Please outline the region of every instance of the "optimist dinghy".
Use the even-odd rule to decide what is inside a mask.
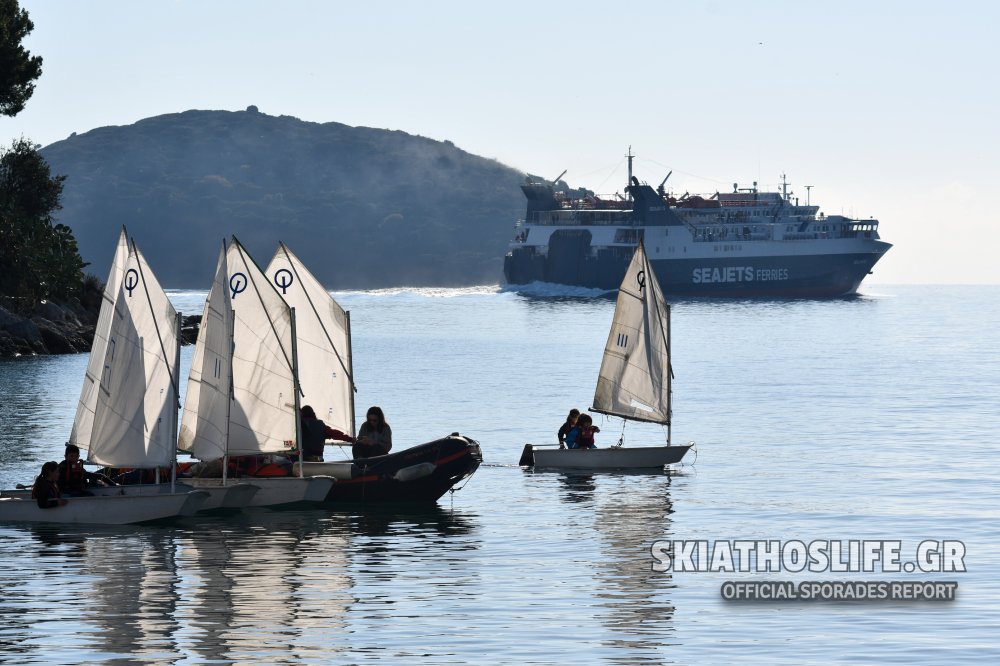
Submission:
[[[177,395],[179,356],[179,318],[134,242],[130,242],[123,227],[106,286],[81,396],[69,442],[87,450],[89,463],[142,469],[174,465],[178,399]],[[93,489],[94,496],[66,498],[65,505],[40,509],[29,491],[17,490],[0,492],[0,522],[88,523],[114,525],[155,521],[195,513],[209,497],[208,493],[164,484],[144,487]]]
[[[614,317],[606,345],[591,411],[633,421],[659,424],[667,427],[667,446],[625,447],[624,435],[617,445],[609,448],[568,449],[526,443],[519,464],[539,468],[560,468],[593,470],[661,468],[680,461],[693,444],[675,446],[671,444],[671,382],[673,374],[670,362],[670,311],[640,241],[619,290]]]
[[[349,315],[283,242],[268,267],[267,274],[297,315],[296,323],[297,347],[301,370],[299,375],[304,399],[326,424],[351,435],[355,434],[354,411],[354,386]],[[335,462],[296,462],[293,466],[293,474],[306,476],[329,475],[337,479],[329,491],[326,501],[435,501],[461,481],[474,473],[483,459],[479,444],[470,438],[454,433],[447,437],[382,456]]]

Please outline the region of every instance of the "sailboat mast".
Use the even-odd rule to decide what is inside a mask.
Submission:
[[[350,383],[349,387],[350,407],[350,434],[353,440],[355,436],[355,397],[356,387],[353,377],[353,358],[351,336],[351,320],[349,311],[345,311],[346,318],[347,340],[348,370],[349,375],[348,378]]]
[[[232,404],[235,399],[234,388],[233,360],[234,356],[235,336],[235,316],[230,316],[229,345],[229,350],[227,362],[228,366],[228,381],[225,436],[225,452],[223,458],[223,469],[222,473],[223,485],[225,485],[227,480],[229,456],[229,450],[230,428]]]
[[[304,454],[302,444],[300,401],[300,394],[301,390],[299,382],[297,348],[297,338],[295,308],[290,308],[291,338],[291,354],[293,381],[294,405],[295,429],[296,446],[299,452],[299,476],[301,479],[304,475]]]
[[[173,444],[173,452],[171,470],[171,493],[176,492],[177,450],[178,431],[180,416],[179,412],[181,407],[178,388],[179,388],[180,372],[180,354],[182,339],[182,334],[181,330],[182,322],[182,313],[177,311],[176,318],[176,346],[174,362],[173,374],[175,392],[174,396],[176,413],[172,426],[171,441]]]
[[[672,363],[671,340],[671,328],[670,307],[668,303],[667,307],[666,326],[666,332],[668,367],[667,379],[668,383],[667,402],[667,414],[668,418],[667,427],[667,446],[672,446]]]

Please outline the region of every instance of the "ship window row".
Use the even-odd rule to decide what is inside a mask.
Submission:
[[[637,244],[644,236],[642,229],[629,228],[627,229],[617,229],[614,239],[614,243]]]
[[[589,225],[610,225],[627,223],[631,221],[631,211],[601,211],[596,214],[592,212],[588,214],[577,211],[554,212],[544,211],[529,214],[528,221],[537,224],[570,225],[568,224]]]

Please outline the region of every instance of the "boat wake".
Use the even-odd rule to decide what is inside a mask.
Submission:
[[[536,281],[526,284],[510,284],[501,286],[498,291],[502,293],[515,293],[525,296],[540,298],[598,298],[613,294],[618,290],[611,290],[596,288],[591,288],[546,282]]]
[[[499,285],[482,285],[478,286],[445,288],[441,287],[399,287],[369,290],[339,291],[329,292],[336,297],[360,295],[369,296],[410,296],[432,298],[449,298],[465,296],[492,295],[503,291]]]

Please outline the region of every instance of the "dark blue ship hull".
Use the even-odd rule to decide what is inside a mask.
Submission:
[[[852,295],[890,245],[879,242],[876,251],[851,254],[835,254],[652,260],[652,265],[663,290],[668,296],[744,298],[748,297],[801,298],[819,298]],[[508,284],[526,284],[537,281],[608,290],[617,290],[631,259],[631,251],[623,252],[621,247],[598,250],[597,257],[550,247],[548,256],[537,254],[532,247],[515,248],[505,259],[504,272]]]

